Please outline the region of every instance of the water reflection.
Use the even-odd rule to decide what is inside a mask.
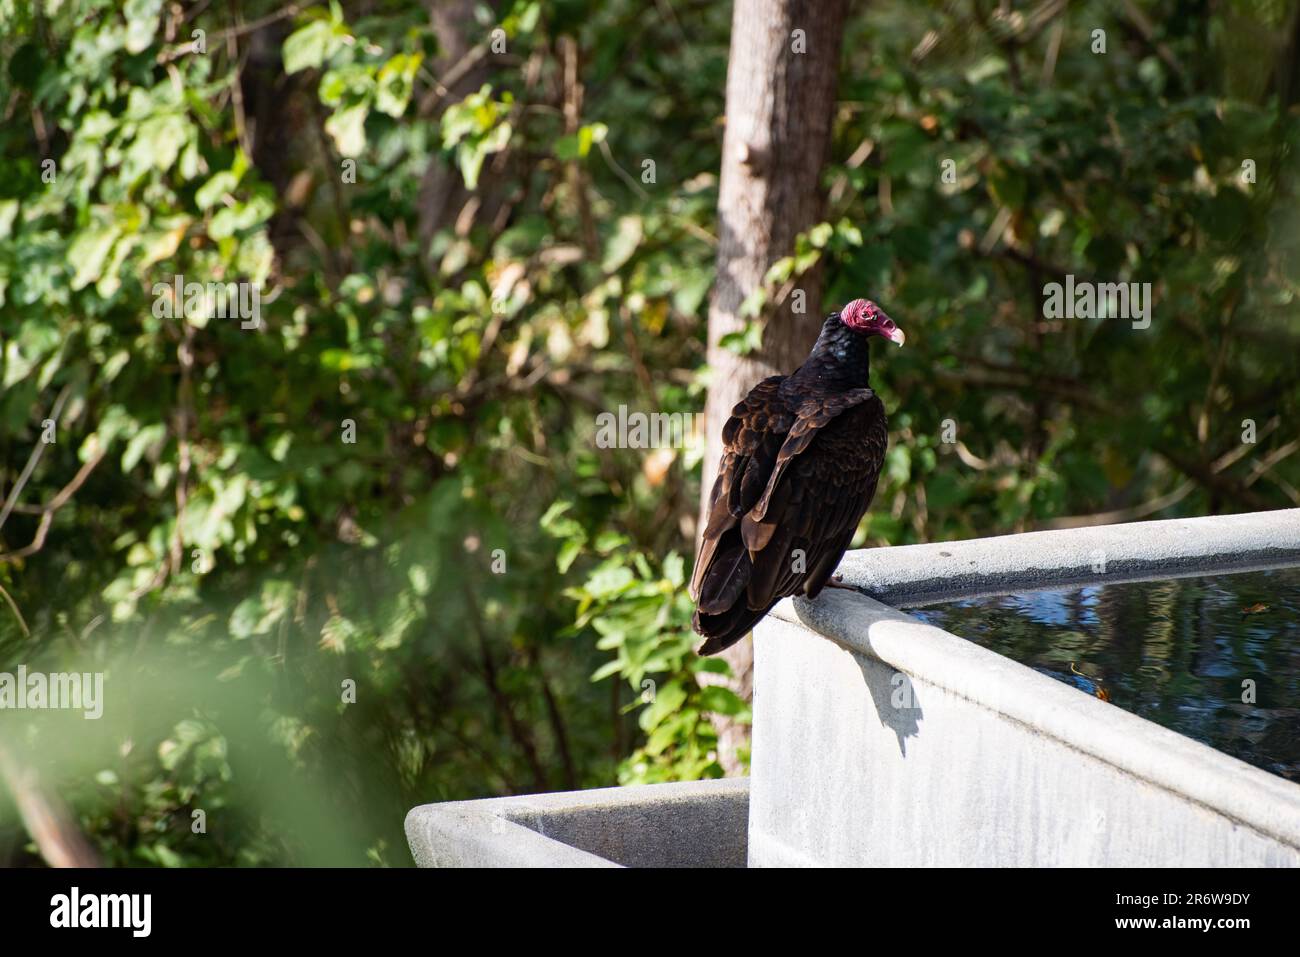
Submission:
[[[1300,782],[1300,568],[1217,577],[1098,586],[993,597],[907,610],[919,617],[1114,704],[1285,778]]]

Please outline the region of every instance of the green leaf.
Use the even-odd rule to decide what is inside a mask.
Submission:
[[[596,570],[587,581],[585,586],[588,592],[598,598],[607,597],[623,590],[633,583],[634,575],[630,569],[620,565],[606,563]]]
[[[682,556],[676,552],[672,552],[665,559],[663,565],[664,577],[675,587],[681,587],[685,582],[684,569],[684,562]]]
[[[687,693],[681,682],[673,681],[658,688],[653,699],[648,708],[640,714],[639,723],[643,730],[650,731],[659,726],[662,722],[681,708],[687,701]]]
[[[19,205],[17,200],[0,200],[0,240],[9,238],[12,232],[12,225],[19,209]]]
[[[102,223],[79,233],[68,249],[68,261],[75,271],[70,284],[73,290],[81,289],[99,278],[103,267],[114,244],[120,235],[118,227],[112,223]]]
[[[128,52],[134,54],[142,52],[151,45],[160,23],[159,13],[162,7],[162,0],[126,0],[123,9],[127,24],[125,47]]]
[[[164,424],[156,423],[139,430],[128,442],[122,457],[121,464],[123,472],[130,472],[136,465],[149,448],[161,442],[165,438],[167,430]]]
[[[232,612],[228,625],[231,637],[239,639],[268,634],[284,617],[292,606],[292,600],[297,592],[292,583],[281,580],[270,580],[264,584],[260,594],[241,601]]]
[[[602,261],[602,269],[607,273],[615,272],[633,256],[642,241],[644,231],[641,216],[627,215],[619,219],[615,234],[606,245],[604,257]]]
[[[201,187],[196,191],[195,201],[199,209],[208,210],[222,200],[225,195],[234,191],[239,184],[239,177],[233,172],[226,169],[215,174]]]
[[[375,108],[381,112],[396,118],[402,116],[406,109],[414,86],[414,81],[422,59],[420,54],[398,54],[390,59],[378,72],[375,103]]]
[[[615,659],[607,662],[593,673],[590,680],[593,682],[597,682],[619,673],[622,667],[622,661]]]
[[[318,68],[341,48],[348,31],[340,24],[318,18],[288,36],[283,44],[282,53],[285,72],[291,74],[310,68]]]
[[[576,539],[571,539],[562,544],[556,558],[556,564],[558,571],[562,574],[566,574],[573,563],[581,553],[583,545],[583,541]]]
[[[701,710],[729,716],[739,716],[748,714],[749,710],[742,699],[729,689],[718,685],[708,685],[701,689],[699,700],[699,706]]]
[[[275,212],[273,199],[267,194],[259,192],[253,196],[246,202],[237,203],[233,206],[223,207],[214,215],[208,227],[208,235],[214,239],[225,239],[266,222]]]
[[[187,119],[177,114],[164,114],[151,117],[141,124],[126,157],[126,164],[133,179],[151,168],[166,172],[175,164],[182,148],[190,138],[193,128]]]
[[[369,112],[369,104],[360,103],[337,110],[326,120],[325,129],[332,137],[340,154],[346,157],[358,157],[364,150],[366,145],[365,122]]]

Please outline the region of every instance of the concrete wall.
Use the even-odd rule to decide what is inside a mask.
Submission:
[[[749,779],[729,779],[541,794],[426,805],[415,808],[407,815],[405,830],[418,867],[745,867]]]
[[[941,630],[848,590],[827,590],[817,602],[782,603],[756,631],[749,866],[806,865],[857,866],[1300,866],[1300,787],[1114,707]]]

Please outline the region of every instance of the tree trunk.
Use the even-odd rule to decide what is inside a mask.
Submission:
[[[793,251],[795,237],[818,222],[823,208],[818,181],[828,148],[835,101],[841,36],[848,0],[736,0],[733,14],[720,187],[717,276],[711,299],[708,335],[708,361],[713,372],[706,408],[707,449],[704,461],[702,516],[707,505],[721,451],[721,431],[734,405],[763,377],[791,372],[810,350],[821,324],[819,275],[811,271],[798,279],[798,288],[804,293],[803,311],[796,314],[794,295],[765,309],[762,348],[742,358],[719,344],[723,337],[746,326],[739,314],[741,303],[759,286],[773,262]],[[727,684],[748,701],[752,691],[752,643],[746,639],[724,652],[734,674]],[[740,769],[735,750],[746,743],[746,728],[719,714],[714,720],[720,735],[719,759],[730,775]]]
[[[445,95],[433,90],[421,100],[418,111],[422,119],[432,120],[439,118],[448,105],[480,89],[491,76],[491,56],[475,48],[487,42],[487,30],[479,26],[474,16],[475,0],[429,0],[428,7],[433,31],[438,40],[439,54],[430,65],[433,74],[446,83]],[[465,187],[458,169],[438,155],[431,155],[419,188],[417,233],[420,242],[421,260],[427,264],[430,245],[436,233],[455,224],[471,195]],[[490,162],[483,171],[478,191],[481,197],[488,193],[486,180],[490,175]]]

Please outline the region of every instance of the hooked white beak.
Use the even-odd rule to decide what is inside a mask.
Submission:
[[[901,347],[905,341],[905,336],[903,330],[896,326],[887,336],[888,339]]]

